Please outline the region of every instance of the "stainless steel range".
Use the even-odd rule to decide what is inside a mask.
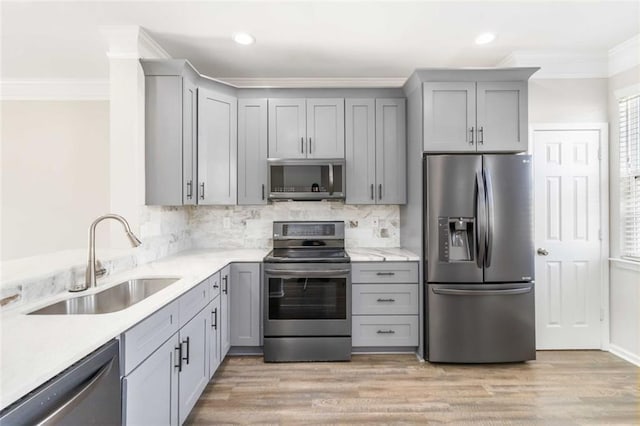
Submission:
[[[321,361],[346,361],[351,359],[351,272],[350,259],[344,250],[344,222],[339,221],[305,222],[296,221],[292,222],[273,222],[273,240],[274,248],[264,259],[264,362]]]

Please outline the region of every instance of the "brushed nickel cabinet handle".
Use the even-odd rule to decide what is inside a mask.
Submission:
[[[484,142],[483,127],[481,126],[478,131],[478,142],[479,144],[483,144]]]
[[[262,184],[262,200],[265,200],[265,186],[266,185]]]
[[[382,200],[382,184],[379,184],[379,200]]]
[[[200,198],[203,200],[205,199],[205,183],[203,182],[200,184],[201,190]]]
[[[304,153],[304,137],[301,137],[301,153]]]
[[[308,154],[311,154],[312,152],[312,139],[310,136],[308,139]]]
[[[377,272],[376,275],[379,276],[394,276],[395,274],[395,272]]]
[[[371,200],[374,200],[375,196],[374,195],[374,184],[371,184]]]
[[[379,298],[378,297],[377,302],[395,302],[395,299],[391,298]]]
[[[472,126],[469,132],[470,134],[470,139],[469,144],[472,145],[474,144],[474,132],[475,128],[473,127]]]
[[[378,329],[377,334],[395,334],[395,331],[393,330],[379,330]]]
[[[222,278],[224,282],[224,286],[222,290],[224,294],[227,294],[228,292],[228,276],[226,275]]]
[[[186,185],[187,187],[187,198],[190,199],[192,198],[192,187],[193,183],[192,180],[189,180]]]

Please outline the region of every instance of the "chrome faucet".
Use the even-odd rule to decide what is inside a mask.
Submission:
[[[70,289],[71,292],[83,291],[96,286],[96,277],[104,275],[107,271],[104,269],[97,269],[97,264],[95,256],[95,230],[98,223],[106,219],[114,219],[120,222],[123,226],[128,237],[134,247],[140,246],[142,243],[132,232],[128,223],[124,217],[116,214],[109,214],[98,217],[92,224],[89,229],[89,249],[88,262],[86,272],[86,277],[84,285],[79,285]]]

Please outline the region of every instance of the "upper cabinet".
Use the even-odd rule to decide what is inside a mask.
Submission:
[[[406,204],[406,112],[405,99],[346,99],[346,141],[346,204]]]
[[[238,205],[258,205],[267,203],[266,185],[267,180],[267,99],[238,99]]]
[[[197,75],[194,70],[184,65],[169,69],[161,67],[157,62],[143,61],[146,93],[145,104],[145,205],[170,205],[197,204],[195,189],[197,171],[197,87],[196,83]]]
[[[424,150],[428,152],[519,152],[527,150],[527,81],[486,81],[470,82],[423,82],[424,108]]]
[[[200,87],[198,97],[198,204],[207,205],[236,205],[237,193],[237,99],[208,88]]]
[[[344,158],[344,99],[269,99],[268,104],[269,109],[268,132],[269,136],[268,153],[269,158],[293,159],[316,158]]]

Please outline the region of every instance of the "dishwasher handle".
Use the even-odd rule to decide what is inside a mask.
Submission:
[[[52,425],[57,424],[67,415],[82,402],[84,398],[90,394],[94,389],[100,385],[101,381],[105,379],[109,374],[116,359],[112,359],[108,363],[95,373],[93,377],[89,379],[87,383],[80,388],[74,395],[57,408],[48,416],[36,424],[41,425]]]

